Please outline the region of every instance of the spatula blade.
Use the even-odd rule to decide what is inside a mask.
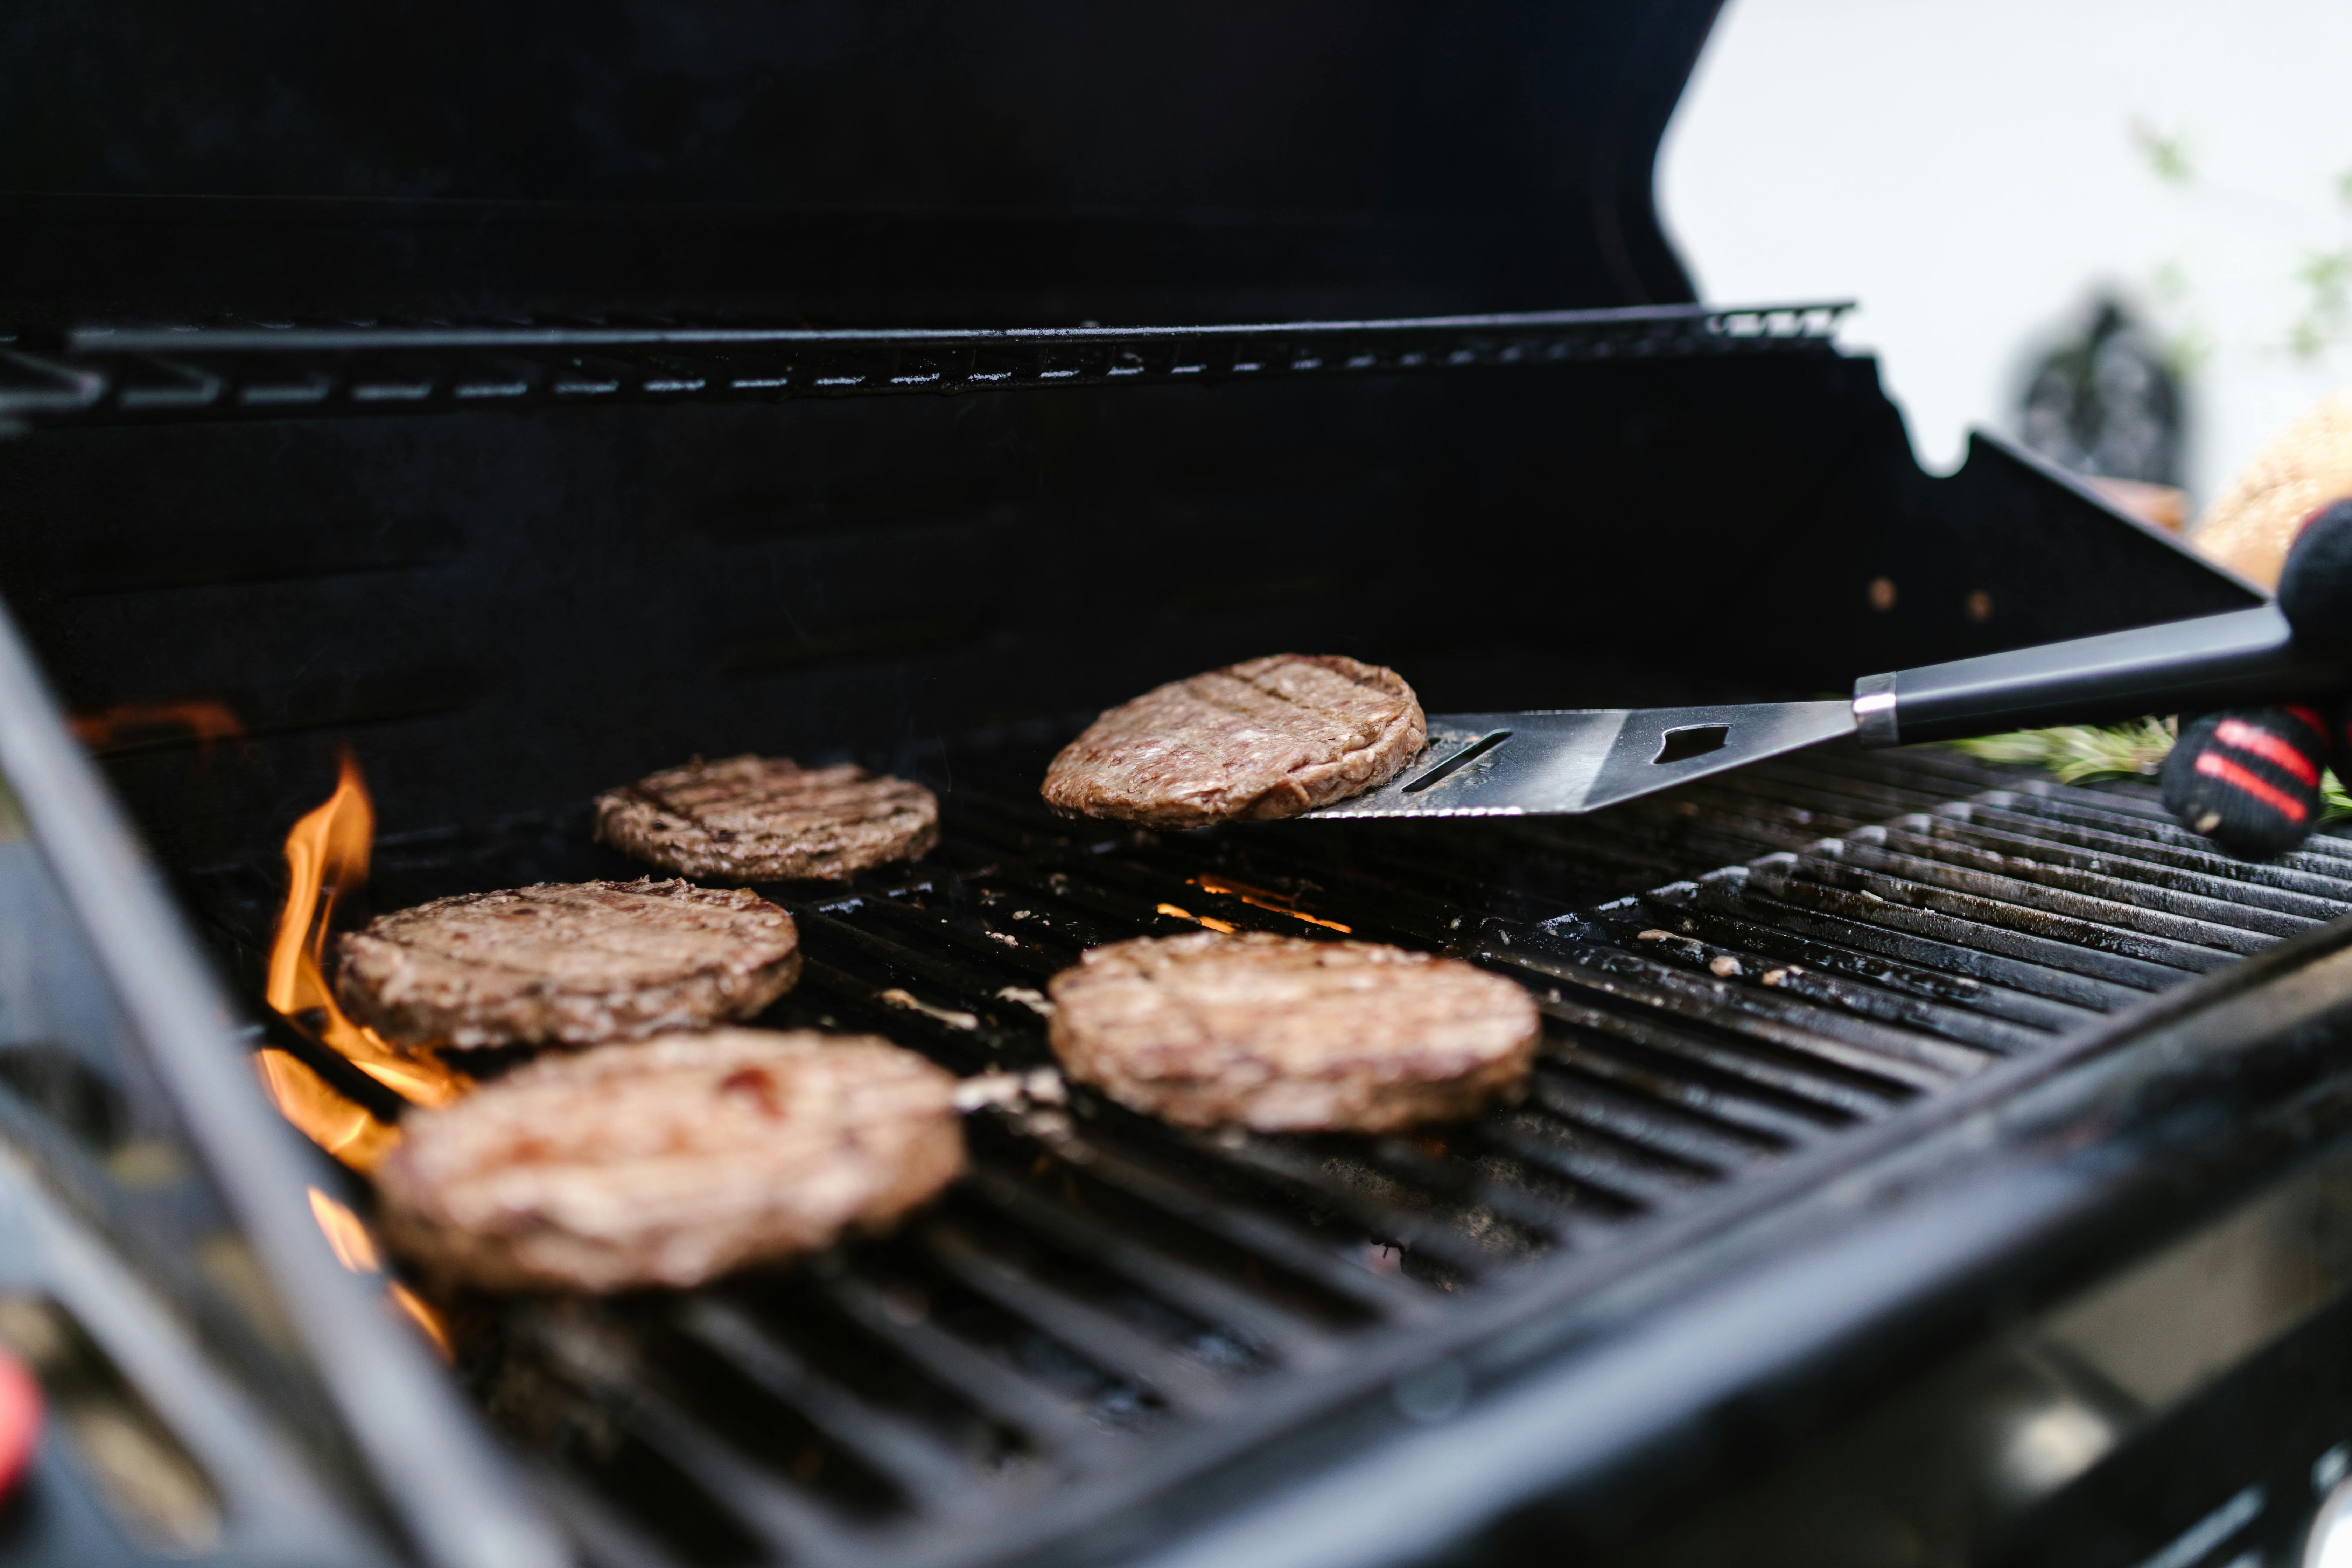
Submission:
[[[1425,752],[1395,778],[1376,790],[1304,814],[1318,819],[1580,814],[1853,732],[1855,725],[1848,701],[1825,701],[1634,710],[1585,710],[1431,716]]]

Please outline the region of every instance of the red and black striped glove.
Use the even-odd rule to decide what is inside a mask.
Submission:
[[[2294,849],[2315,825],[2321,813],[2321,772],[2332,763],[2340,777],[2352,776],[2352,691],[2315,703],[2227,710],[2186,721],[2160,774],[2164,803],[2183,823],[2235,856],[2263,859]],[[2319,509],[2305,521],[2282,571],[2277,602],[2301,642],[2352,653],[2352,498]]]

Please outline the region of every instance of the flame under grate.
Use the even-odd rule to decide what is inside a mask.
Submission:
[[[1172,837],[1072,827],[1036,808],[1019,772],[957,777],[940,851],[909,879],[786,900],[803,925],[806,974],[767,1020],[884,1032],[964,1072],[1045,1067],[1044,982],[1091,944],[1216,926],[1359,937],[1461,952],[1528,984],[1548,1016],[1549,1044],[1525,1100],[1469,1125],[1388,1139],[1183,1133],[1081,1093],[1010,1099],[971,1118],[973,1176],[897,1236],[689,1294],[462,1305],[460,1367],[591,1555],[612,1563],[976,1560],[1019,1550],[1195,1472],[1257,1431],[1250,1414],[1323,1390],[1340,1398],[1414,1334],[1549,1258],[1607,1251],[1655,1220],[1726,1199],[1751,1175],[2011,1058],[2044,1050],[2117,1008],[2352,909],[2352,842],[2328,837],[2261,867],[2229,860],[2169,822],[2146,788],[2064,789],[1928,751],[1875,758],[1832,748],[1587,818],[1432,826],[1307,825]],[[492,837],[428,836],[378,847],[379,908],[455,890],[616,872],[571,832],[528,825]]]

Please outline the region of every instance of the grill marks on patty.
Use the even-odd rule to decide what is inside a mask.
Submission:
[[[805,770],[790,761],[746,755],[709,763],[696,761],[596,797],[597,837],[638,859],[686,875],[735,882],[813,879],[837,879],[871,866],[920,857],[938,843],[938,804],[929,789],[897,777],[872,774],[851,763]]]
[[[521,1044],[583,1045],[751,1016],[791,988],[801,972],[797,931],[788,912],[746,890],[702,889],[682,880],[553,884],[444,899],[381,917],[338,941],[337,997],[355,1018],[396,1041],[470,1047]]]
[[[1172,682],[1106,712],[1054,759],[1040,792],[1058,810],[1160,827],[1187,828],[1229,819],[1281,819],[1377,786],[1398,773],[1425,745],[1425,717],[1411,688],[1392,670],[1339,656],[1276,655]]]
[[[1096,1085],[1125,1105],[1188,1127],[1235,1124],[1261,1130],[1386,1131],[1421,1122],[1465,1117],[1524,1082],[1541,1037],[1539,1014],[1523,987],[1463,963],[1375,943],[1313,941],[1259,932],[1128,940],[1091,951],[1052,981],[1051,1045],[1072,1077]]]
[[[446,1110],[409,1113],[403,1144],[377,1173],[385,1235],[394,1247],[444,1280],[490,1289],[559,1289],[606,1291],[639,1285],[689,1286],[750,1263],[779,1260],[828,1246],[847,1229],[882,1230],[934,1196],[963,1172],[965,1155],[951,1074],[879,1037],[723,1028],[699,1034],[675,1034],[532,1062]]]

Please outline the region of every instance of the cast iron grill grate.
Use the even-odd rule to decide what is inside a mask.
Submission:
[[[1081,1092],[1030,1097],[971,1117],[973,1175],[900,1234],[693,1293],[461,1304],[462,1371],[589,1555],[604,1563],[963,1562],[1010,1556],[1194,1478],[1299,1413],[1391,1384],[1410,1415],[1414,1344],[1473,1303],[1525,1289],[1563,1258],[1600,1268],[1654,1222],[1705,1220],[1768,1171],[2009,1058],[2050,1049],[2105,1014],[2352,909],[2352,842],[2326,836],[2259,867],[2223,858],[2169,821],[2144,785],[2072,789],[1991,771],[1942,751],[1877,756],[1829,748],[1583,819],[1423,826],[1312,824],[1160,837],[1054,821],[1033,804],[1030,770],[957,772],[940,849],[910,877],[844,889],[773,889],[803,923],[806,974],[766,1021],[880,1031],[965,1072],[1045,1068],[1044,982],[1090,944],[1218,926],[1388,941],[1468,955],[1531,986],[1550,1036],[1526,1100],[1468,1125],[1387,1139],[1182,1133]],[[387,841],[379,850],[377,899],[384,908],[456,889],[615,872],[571,822]],[[212,881],[214,912],[251,942],[258,873]]]
[[[1794,351],[1826,353],[1845,303],[1809,303],[1737,308],[1684,305],[1408,320],[1160,328],[1072,327],[998,331],[832,330],[664,319],[466,321],[217,321],[85,326],[58,333],[0,334],[0,423],[105,423],[430,412],[466,406],[735,400],[905,393],[958,393],[1025,386],[1256,380],[1311,375]]]

